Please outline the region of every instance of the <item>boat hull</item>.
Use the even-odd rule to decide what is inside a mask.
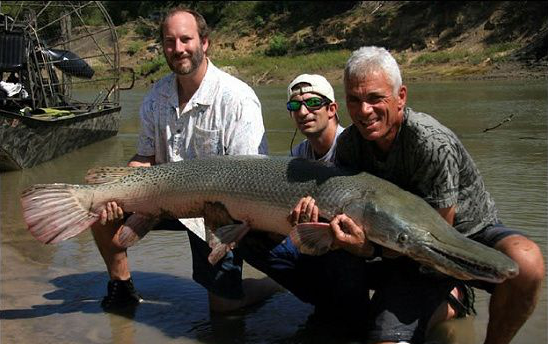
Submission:
[[[51,120],[35,119],[31,117],[20,116],[0,111],[0,171],[9,171],[32,167],[43,162],[50,160],[84,146],[116,135],[118,131],[120,122],[120,106],[114,106],[98,111],[79,115],[68,118]]]

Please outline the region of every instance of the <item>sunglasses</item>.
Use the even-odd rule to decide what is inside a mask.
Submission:
[[[292,100],[287,102],[287,109],[290,111],[297,111],[302,107],[300,106],[305,105],[308,110],[311,111],[317,110],[324,106],[324,105],[332,103],[328,100],[329,99],[317,97],[313,97],[302,101]]]

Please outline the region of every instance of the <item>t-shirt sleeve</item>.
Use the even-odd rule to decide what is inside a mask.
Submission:
[[[246,97],[238,101],[233,102],[226,104],[232,108],[225,111],[231,111],[233,115],[228,117],[225,134],[225,141],[227,145],[225,148],[225,153],[231,155],[240,155],[267,154],[268,150],[260,103],[256,97]]]
[[[460,156],[458,147],[455,142],[445,135],[433,135],[420,144],[421,148],[415,156],[416,169],[413,175],[413,183],[421,194],[421,197],[434,208],[447,208],[456,205],[458,200],[458,196]]]

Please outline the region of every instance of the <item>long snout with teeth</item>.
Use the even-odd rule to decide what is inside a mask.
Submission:
[[[408,255],[414,259],[439,271],[463,280],[482,280],[494,283],[499,283],[507,279],[515,277],[519,272],[518,265],[510,258],[501,252],[470,239],[448,226],[448,230],[444,231],[439,231],[434,234],[430,232],[423,232],[421,238],[416,237],[417,243],[408,245]],[[418,230],[414,233],[421,233]]]
[[[371,195],[367,201],[361,205],[362,215],[360,220],[366,229],[368,239],[381,245],[408,256],[426,266],[453,277],[464,280],[480,280],[497,283],[516,276],[519,272],[518,265],[510,258],[501,252],[471,239],[463,235],[450,225],[431,207],[421,199],[408,193],[400,193],[395,198],[389,197],[384,193],[382,199]],[[411,208],[407,206],[410,202],[411,197],[414,206]]]

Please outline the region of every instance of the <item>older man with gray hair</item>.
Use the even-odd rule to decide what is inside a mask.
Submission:
[[[498,216],[494,201],[486,190],[481,176],[470,155],[454,133],[432,117],[406,107],[407,87],[403,85],[398,64],[386,49],[370,46],[354,51],[345,66],[344,79],[347,108],[353,124],[340,135],[336,155],[336,165],[368,172],[391,182],[421,197],[437,210],[442,217],[458,231],[474,240],[501,251],[516,261],[520,269],[518,276],[498,284],[472,282],[470,285],[484,289],[491,293],[488,327],[484,344],[508,344],[535,309],[545,274],[543,257],[539,247],[520,232],[503,226]],[[405,257],[383,259],[386,266],[381,275],[375,277],[378,281],[372,301],[372,316],[367,337],[368,343],[381,343],[422,342],[426,331],[435,323],[458,315],[458,302],[446,302],[448,295],[455,295],[449,300],[462,299],[460,292],[452,288],[464,282],[446,278],[441,278],[420,273],[418,264]],[[355,254],[370,255],[374,247],[367,241],[367,228],[361,228],[343,213],[332,220],[331,226],[337,237],[339,246]]]

